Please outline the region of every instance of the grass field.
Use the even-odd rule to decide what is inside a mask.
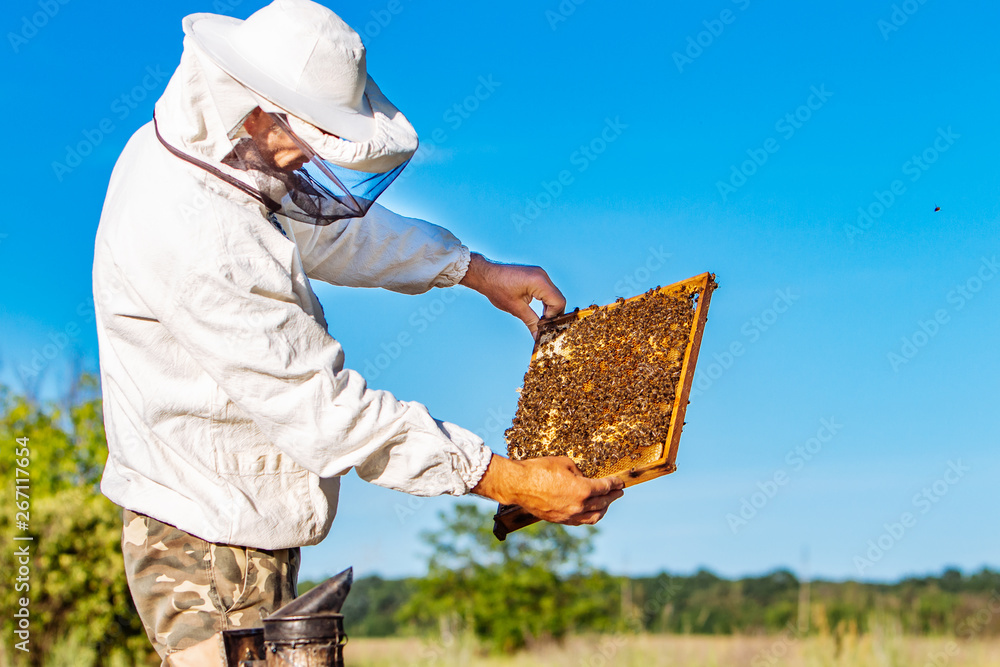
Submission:
[[[481,656],[472,648],[454,643],[425,642],[415,639],[352,639],[345,650],[345,662],[353,667],[382,667],[406,665],[459,667],[600,667],[604,666],[641,667],[941,667],[1000,667],[1000,640],[980,641],[958,641],[945,638],[917,638],[868,636],[842,639],[839,648],[832,638],[808,638],[800,640],[787,636],[756,637],[678,636],[605,636],[572,638],[561,647],[553,646],[539,648],[510,657]]]

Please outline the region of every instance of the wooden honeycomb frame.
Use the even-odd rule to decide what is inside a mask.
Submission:
[[[717,286],[714,274],[706,273],[660,288],[656,292],[674,294],[694,292],[698,297],[689,332],[673,407],[666,441],[659,446],[646,447],[640,458],[631,465],[617,463],[600,472],[606,475],[612,475],[621,478],[627,487],[672,473],[676,470],[675,462],[700,346],[712,293]],[[593,307],[585,310],[578,310],[544,322],[541,326],[539,336],[532,355],[532,363],[537,358],[539,351],[573,323],[591,315],[598,309]],[[519,507],[501,505],[494,519],[494,533],[498,539],[504,540],[507,534],[539,520]],[[646,295],[639,295],[624,301],[628,303]],[[619,303],[612,303],[604,308],[611,309],[617,307]]]

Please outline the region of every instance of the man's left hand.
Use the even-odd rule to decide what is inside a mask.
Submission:
[[[542,318],[550,318],[563,313],[566,303],[565,298],[552,282],[545,271],[539,267],[491,262],[478,253],[472,253],[468,270],[460,283],[483,294],[496,308],[510,313],[524,322],[531,332],[537,338],[539,315],[529,306],[534,299],[540,300],[544,305]]]

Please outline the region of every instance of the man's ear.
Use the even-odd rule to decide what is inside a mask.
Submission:
[[[253,109],[246,117],[243,122],[244,129],[253,136],[257,136],[262,130],[269,129],[272,120],[267,116],[259,106]]]

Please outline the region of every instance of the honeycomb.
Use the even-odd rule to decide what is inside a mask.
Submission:
[[[542,328],[523,386],[512,425],[505,433],[510,458],[517,460],[554,455],[570,456],[587,477],[599,477],[659,463],[663,460],[680,387],[682,371],[692,339],[700,290],[713,282],[699,284],[687,281],[667,288],[657,288],[630,300],[620,299],[604,307],[595,306],[557,318]]]

